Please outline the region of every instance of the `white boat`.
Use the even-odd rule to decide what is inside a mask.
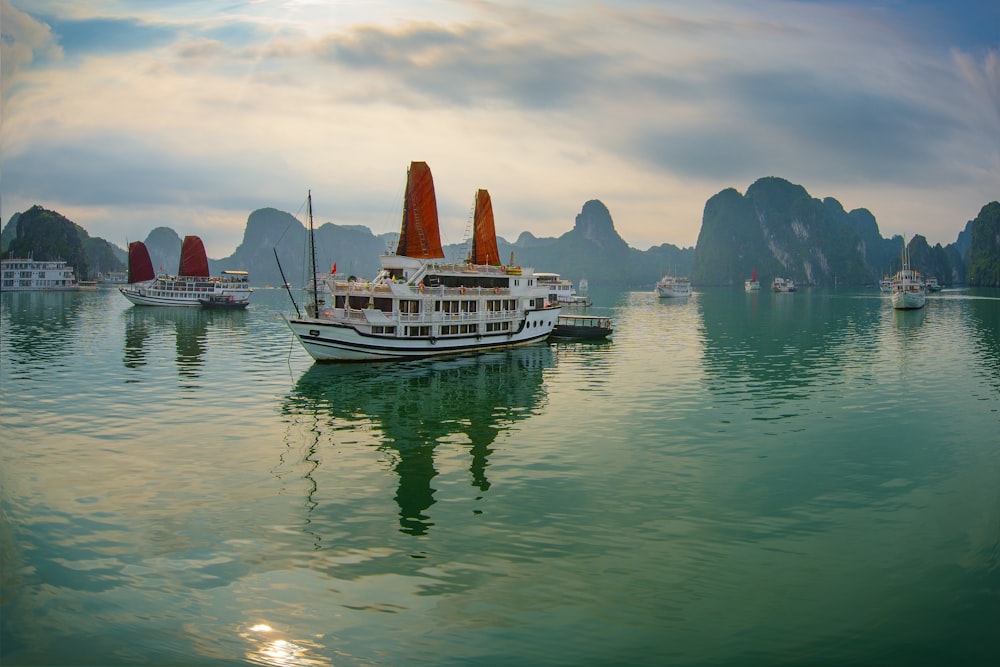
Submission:
[[[893,276],[890,295],[893,308],[898,310],[924,308],[926,301],[926,286],[920,273],[910,267],[908,251],[904,242],[904,247],[902,261],[902,269]]]
[[[926,292],[937,292],[942,291],[943,287],[939,283],[936,277],[927,277],[925,280]]]
[[[561,309],[547,302],[548,291],[531,268],[499,264],[492,208],[487,190],[477,191],[470,259],[460,263],[445,263],[441,245],[436,202],[430,168],[423,162],[412,162],[408,171],[401,232],[396,253],[380,256],[381,268],[371,281],[347,281],[327,276],[325,291],[315,290],[303,316],[296,306],[296,316],[285,318],[295,336],[314,359],[323,362],[397,360],[476,352],[541,342],[550,337]],[[312,237],[312,203],[309,197],[309,228]]]
[[[562,278],[559,273],[547,272],[534,272],[537,283],[547,289],[549,303],[564,306],[588,306],[592,305],[590,298],[584,294],[577,293],[572,281]]]
[[[745,291],[749,292],[758,291],[760,290],[760,284],[757,277],[757,272],[755,267],[753,270],[752,278],[745,281]]]
[[[692,292],[691,284],[689,279],[685,277],[677,277],[667,274],[656,283],[655,290],[660,298],[677,298],[690,296]]]
[[[99,284],[126,284],[128,281],[126,272],[118,271],[114,271],[106,273],[99,273],[97,279]]]
[[[892,278],[889,276],[883,276],[879,283],[879,287],[881,292],[890,292],[892,289]]]
[[[31,258],[19,258],[10,257],[0,260],[0,291],[49,291],[53,290],[66,291],[78,290],[79,286],[72,266],[68,266],[66,261],[58,260],[35,260]]]
[[[788,292],[795,292],[797,288],[796,287],[793,280],[780,277],[775,277],[772,282],[772,290],[775,292],[787,293]]]
[[[136,241],[129,244],[128,271],[128,283],[117,288],[134,305],[158,306],[202,307],[202,300],[215,296],[230,296],[237,301],[247,301],[252,293],[247,272],[240,270],[227,270],[216,276],[209,276],[207,256],[201,239],[196,236],[186,236],[183,242],[180,262],[177,275],[154,274],[148,251],[143,242]]]

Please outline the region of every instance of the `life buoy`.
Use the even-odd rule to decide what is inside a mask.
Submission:
[[[499,295],[500,291],[499,287],[494,287],[494,293],[495,295]]]
[[[423,282],[422,281],[418,283],[418,287],[421,292],[423,292],[425,291],[425,287]]]
[[[432,345],[437,343],[437,338],[433,336],[430,337],[430,342]]]
[[[466,293],[466,289],[465,286],[460,286],[459,290],[460,294],[464,295]]]

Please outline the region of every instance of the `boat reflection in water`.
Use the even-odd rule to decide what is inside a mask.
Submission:
[[[455,444],[469,448],[468,471],[476,500],[491,487],[487,471],[495,440],[514,423],[535,414],[545,395],[543,375],[554,363],[553,351],[547,346],[528,346],[464,357],[408,362],[397,365],[312,365],[298,381],[284,408],[290,422],[288,445],[292,451],[303,451],[301,456],[285,454],[276,474],[302,465],[311,486],[307,502],[314,524],[324,503],[319,500],[317,475],[322,462],[330,461],[337,473],[337,485],[343,485],[347,472],[337,468],[326,448],[328,444],[335,450],[345,446],[345,440],[367,444],[386,454],[399,481],[395,496],[401,533],[424,535],[433,523],[428,511],[435,502],[434,478],[440,473],[435,465],[435,451],[440,445]]]
[[[229,339],[238,331],[246,328],[245,312],[241,310],[211,310],[167,307],[163,308],[136,308],[123,311],[125,330],[123,362],[126,368],[134,370],[146,365],[150,354],[160,354],[164,348],[163,342],[173,336],[175,340],[175,360],[179,377],[190,380],[198,378],[201,374],[205,355],[212,338]],[[126,382],[139,381],[131,377]]]

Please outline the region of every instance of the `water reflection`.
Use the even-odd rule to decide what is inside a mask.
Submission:
[[[1000,394],[1000,299],[996,296],[998,292],[990,289],[990,297],[973,298],[968,301],[970,312],[970,322],[973,335],[973,339],[979,353],[979,358],[990,386]]]
[[[848,360],[854,367],[867,365],[877,353],[877,335],[885,309],[881,299],[863,295],[833,294],[747,294],[732,290],[713,290],[701,295],[700,302],[705,372],[711,390],[724,393],[731,391],[747,392],[751,395],[736,398],[793,399],[805,397],[817,382],[827,382],[844,368]]]
[[[24,363],[62,358],[74,337],[66,334],[76,329],[88,296],[77,292],[3,292],[0,301],[5,337],[13,353],[12,358],[19,359]]]
[[[398,483],[394,499],[398,507],[399,531],[412,535],[424,535],[433,524],[429,510],[435,504],[435,451],[440,444],[453,443],[468,446],[469,483],[482,495],[492,486],[487,473],[494,440],[514,423],[535,413],[544,396],[543,372],[555,363],[551,348],[540,345],[461,358],[386,365],[314,365],[299,379],[283,410],[292,419],[290,434],[300,432],[302,424],[310,441],[300,460],[309,470],[308,506],[311,512],[317,511],[315,471],[320,465],[319,447],[327,440],[334,444],[341,433],[375,428],[373,436],[380,452],[387,453]],[[296,447],[298,436],[289,435],[289,448]],[[279,470],[300,462],[283,460]]]
[[[125,326],[123,362],[126,368],[135,369],[146,365],[151,350],[158,350],[161,342],[173,334],[175,339],[175,361],[181,378],[194,379],[200,376],[208,343],[209,327],[214,326],[229,331],[235,328],[243,328],[246,324],[246,313],[242,311],[216,311],[197,308],[133,307],[123,311]]]

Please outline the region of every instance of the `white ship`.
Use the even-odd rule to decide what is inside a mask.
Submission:
[[[238,270],[222,271],[220,276],[210,276],[207,257],[202,240],[196,236],[186,236],[183,242],[180,262],[177,275],[154,274],[149,254],[144,243],[137,241],[129,244],[128,270],[128,284],[118,286],[120,292],[135,305],[148,306],[203,307],[202,300],[208,300],[213,297],[230,297],[237,302],[247,302],[252,292],[247,271]]]
[[[73,266],[67,266],[67,261],[56,260],[46,261],[29,258],[16,258],[11,257],[0,260],[0,291],[35,291],[58,290],[67,291],[79,289]]]
[[[333,275],[325,276],[325,289],[314,290],[304,312],[287,318],[288,324],[307,352],[319,362],[394,360],[475,352],[540,342],[550,337],[561,309],[547,304],[547,289],[539,284],[532,268],[499,264],[491,203],[487,190],[477,191],[471,253],[466,263],[444,263],[432,176],[425,162],[412,162],[408,174],[401,233],[396,253],[380,256],[381,270],[369,281],[344,281]],[[312,204],[309,198],[309,227],[312,234]]]

